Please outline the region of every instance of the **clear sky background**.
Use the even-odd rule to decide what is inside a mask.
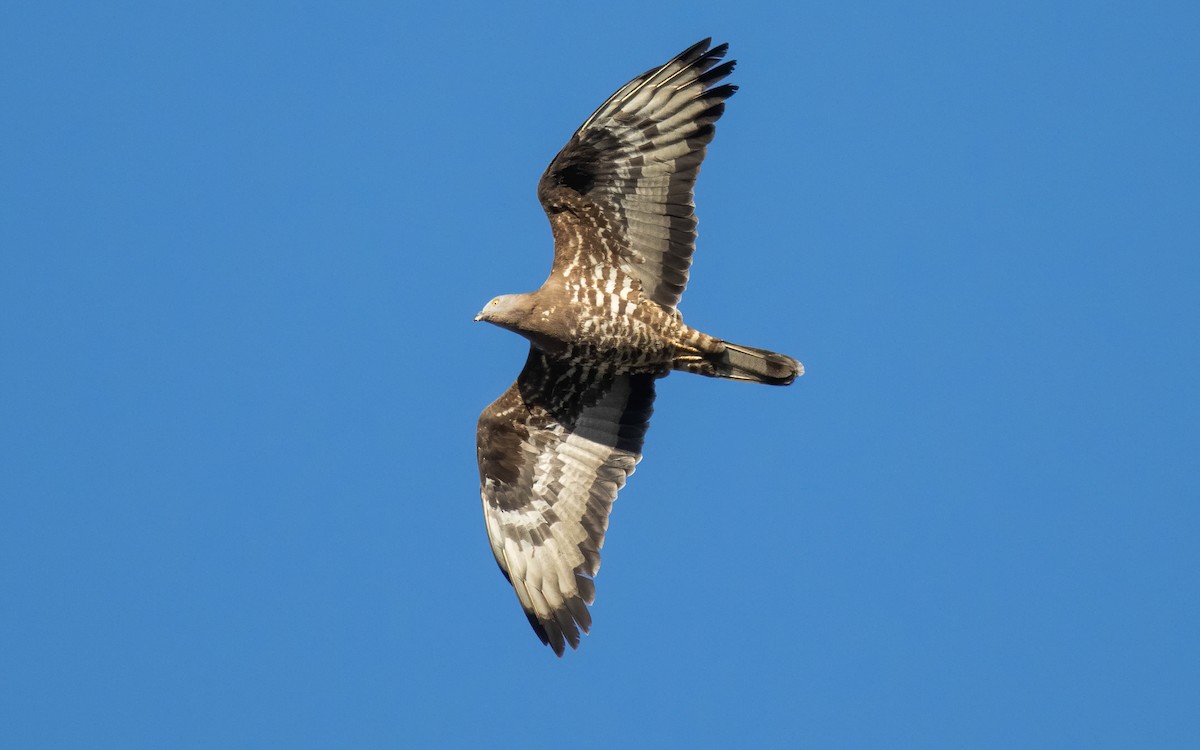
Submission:
[[[4,3],[0,25],[0,745],[13,748],[426,747],[430,746],[931,748],[1200,747],[1200,399],[1197,388],[1200,263],[1200,18],[1196,3],[1004,3],[573,3],[469,5],[380,3]],[[615,506],[589,638],[561,661],[535,639],[487,549],[473,445],[476,415],[515,378],[527,351],[522,339],[470,319],[493,294],[535,289],[550,268],[551,234],[533,192],[540,172],[592,108],[629,79],[707,35],[731,43],[738,84],[698,182],[699,251],[682,308],[689,322],[719,336],[796,355],[809,372],[788,390],[675,375],[663,381],[642,464]]]

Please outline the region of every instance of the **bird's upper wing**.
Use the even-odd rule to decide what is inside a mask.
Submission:
[[[655,394],[653,375],[607,375],[549,358],[533,347],[519,379],[481,414],[477,431],[477,449],[484,512],[489,539],[498,564],[512,585],[537,635],[561,656],[565,643],[577,648],[581,630],[586,634],[592,621],[586,606],[595,598],[592,578],[597,572],[611,505],[639,460]]]
[[[709,39],[692,46],[667,63],[638,76],[615,93],[588,118],[550,164],[539,182],[538,195],[556,233],[556,266],[569,261],[559,256],[578,253],[580,243],[606,245],[609,262],[618,262],[640,282],[643,295],[670,308],[677,304],[686,285],[696,238],[693,189],[706,148],[714,135],[714,124],[724,111],[724,101],[737,90],[732,84],[715,85],[732,71],[735,61],[719,63],[728,47],[724,44],[711,48]],[[580,237],[579,221],[590,236]]]

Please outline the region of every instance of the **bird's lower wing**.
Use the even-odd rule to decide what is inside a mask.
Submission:
[[[592,620],[586,606],[594,600],[593,577],[598,571],[602,546],[613,501],[638,462],[655,395],[653,375],[611,375],[549,358],[533,348],[519,379],[481,414],[476,434],[483,506],[489,540],[498,563],[513,587],[537,635],[561,656],[567,643],[577,648],[581,632],[588,632]]]

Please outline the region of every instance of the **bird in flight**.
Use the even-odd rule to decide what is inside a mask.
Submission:
[[[531,344],[527,361],[514,384],[481,413],[476,431],[483,510],[491,549],[539,638],[560,656],[590,630],[595,577],[614,499],[639,461],[655,395],[655,381],[675,370],[718,378],[786,386],[804,371],[792,357],[719,339],[687,326],[677,306],[687,282],[696,239],[693,189],[705,151],[734,86],[720,83],[733,69],[735,61],[721,62],[728,48],[705,39],[621,87],[582,124],[540,177],[537,194],[553,229],[554,258],[548,279],[534,292],[496,296],[474,317],[525,336]]]

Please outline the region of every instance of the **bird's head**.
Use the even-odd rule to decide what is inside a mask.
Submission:
[[[531,304],[530,295],[524,294],[505,294],[493,298],[474,318],[475,322],[483,321],[511,329],[517,327],[519,323],[527,317],[530,312]]]

